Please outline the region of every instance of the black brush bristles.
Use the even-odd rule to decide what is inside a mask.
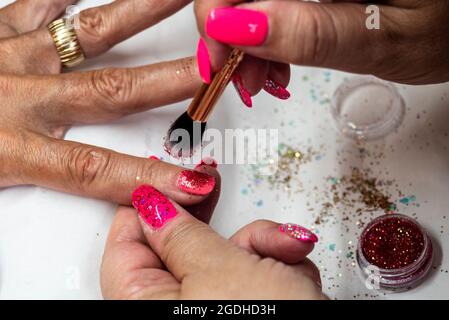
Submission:
[[[196,147],[201,145],[204,133],[206,129],[207,123],[203,122],[195,121],[185,112],[173,123],[169,129],[165,138],[164,146],[167,153],[176,158],[188,157],[192,156]]]

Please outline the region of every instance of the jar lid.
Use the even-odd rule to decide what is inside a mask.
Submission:
[[[394,85],[390,83],[372,76],[357,76],[344,81],[337,89],[334,93],[331,105],[331,110],[338,129],[345,135],[354,139],[361,140],[371,140],[380,138],[386,136],[400,126],[403,120],[405,112],[405,105],[402,97]]]

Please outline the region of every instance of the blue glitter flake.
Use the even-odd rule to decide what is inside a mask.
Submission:
[[[413,196],[405,197],[399,200],[399,202],[405,205],[410,205],[408,204],[412,203],[416,201],[416,196],[412,195]]]

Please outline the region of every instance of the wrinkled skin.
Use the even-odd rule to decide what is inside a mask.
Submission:
[[[449,81],[449,59],[447,59],[449,50],[449,0],[390,0],[378,1],[348,0],[328,0],[321,3],[306,2],[297,0],[273,0],[250,3],[240,0],[196,0],[195,5],[198,27],[202,36],[208,43],[213,69],[217,69],[225,61],[230,49],[226,46],[208,37],[205,31],[205,23],[211,8],[234,6],[260,11],[267,14],[269,21],[269,33],[265,42],[259,47],[238,47],[250,55],[239,69],[244,85],[252,94],[256,94],[262,87],[268,76],[287,87],[290,76],[289,64],[323,67],[363,74],[371,74],[387,80],[408,84],[429,84]],[[365,25],[368,16],[366,9],[368,4],[376,4],[380,10],[380,30],[368,30]]]
[[[0,188],[25,184],[37,185],[75,194],[108,200],[122,204],[130,204],[130,195],[137,185],[144,183],[153,185],[183,205],[193,205],[201,202],[206,197],[187,195],[176,188],[176,179],[182,168],[159,161],[129,156],[105,149],[62,140],[66,132],[72,125],[108,122],[128,114],[140,112],[191,97],[201,83],[195,61],[192,57],[135,68],[111,68],[86,72],[70,72],[62,73],[60,61],[46,25],[60,16],[68,5],[76,3],[72,0],[51,0],[45,1],[19,0],[0,10],[0,91],[2,111],[0,115]],[[189,4],[190,0],[166,0],[162,6],[158,0],[120,0],[107,5],[86,10],[80,13],[80,28],[76,33],[87,58],[99,56],[116,44],[155,24]]]

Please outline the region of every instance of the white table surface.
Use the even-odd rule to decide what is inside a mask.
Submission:
[[[449,136],[449,84],[433,86],[414,87],[398,85],[407,105],[405,121],[397,132],[380,141],[368,144],[367,148],[385,148],[385,157],[373,168],[390,172],[388,178],[395,180],[406,195],[416,195],[420,207],[398,204],[398,211],[407,214],[415,213],[436,244],[434,270],[420,288],[404,293],[391,295],[377,294],[366,290],[356,274],[356,270],[346,258],[348,241],[357,242],[355,225],[348,233],[339,224],[316,226],[321,239],[312,257],[322,271],[324,288],[331,298],[346,299],[357,298],[400,299],[414,299],[449,298],[449,257],[443,254],[449,250],[448,236],[449,220],[444,218],[449,204]],[[228,89],[209,124],[217,128],[279,128],[281,141],[304,148],[323,146],[320,152],[320,160],[305,164],[301,170],[304,192],[289,196],[278,190],[272,191],[262,184],[245,193],[241,192],[252,182],[249,168],[241,165],[224,165],[219,168],[223,178],[222,196],[212,221],[212,227],[225,236],[229,236],[240,227],[256,219],[270,219],[281,222],[295,222],[311,227],[315,218],[308,210],[307,202],[315,201],[314,186],[320,190],[327,176],[340,176],[354,166],[363,166],[357,158],[349,155],[356,149],[353,142],[340,136],[333,127],[327,100],[346,74],[317,69],[293,68],[292,81],[289,88],[294,96],[287,102],[281,102],[264,93],[254,99],[254,107],[251,111],[243,106],[232,89]],[[107,202],[82,198],[36,187],[27,186],[0,190],[0,299],[100,299],[99,270],[103,248],[116,205]],[[193,55],[196,47],[197,35],[191,5],[164,22],[117,46],[108,53],[85,64],[83,68],[96,68],[108,66],[135,66]],[[136,156],[163,155],[160,141],[170,122],[182,112],[188,103],[183,103],[125,118],[110,124],[72,128],[67,135],[67,139],[105,147]],[[109,2],[89,0],[79,3],[83,8]],[[11,0],[0,0],[0,6],[7,4]],[[338,266],[338,260],[343,260],[343,266]],[[345,153],[345,161],[339,161]]]

